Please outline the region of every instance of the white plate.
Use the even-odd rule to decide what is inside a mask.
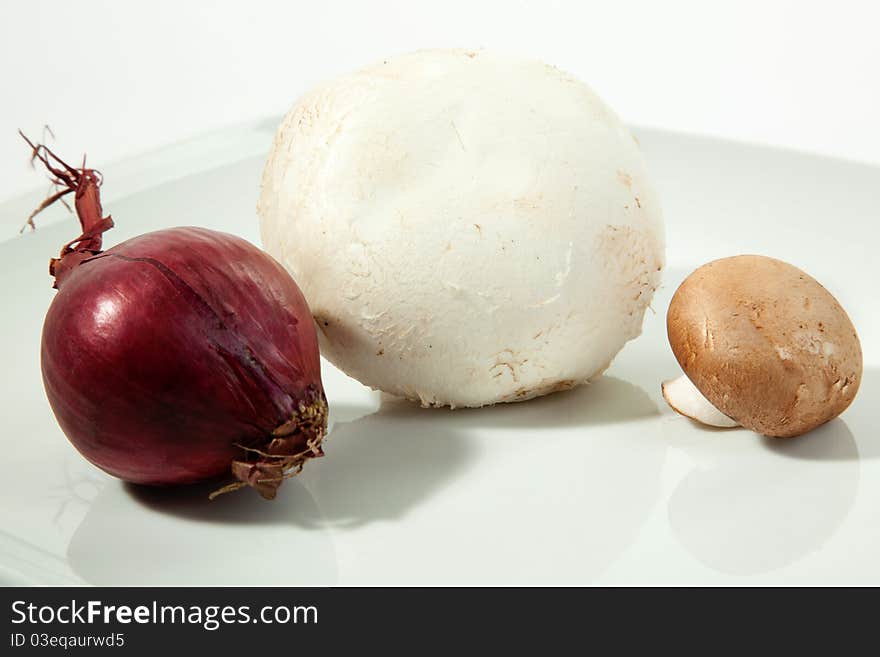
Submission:
[[[604,377],[591,386],[533,401],[478,410],[426,410],[373,393],[325,363],[324,380],[332,411],[327,456],[284,485],[274,504],[245,491],[208,503],[204,488],[167,491],[127,486],[91,466],[70,446],[56,424],[42,389],[38,361],[41,321],[52,298],[46,260],[76,231],[73,219],[59,211],[44,220],[38,232],[0,242],[3,379],[0,383],[3,471],[0,486],[0,583],[333,585],[362,584],[880,583],[880,437],[877,432],[880,315],[876,301],[880,258],[875,254],[880,222],[880,169],[793,153],[641,129],[637,132],[659,187],[667,221],[668,269],[640,338],[627,346]],[[802,438],[783,442],[765,439],[744,430],[708,431],[672,413],[661,400],[659,381],[679,373],[665,339],[664,315],[671,294],[687,272],[709,259],[745,252],[770,254],[802,266],[833,291],[849,311],[861,335],[866,362],[863,386],[853,406],[839,419]],[[107,245],[158,227],[192,223],[233,232],[258,242],[254,209],[262,160],[276,123],[275,119],[214,134],[105,169],[105,207],[117,221]],[[0,205],[0,226],[11,236],[39,194]]]

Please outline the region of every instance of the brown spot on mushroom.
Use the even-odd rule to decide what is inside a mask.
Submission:
[[[498,371],[494,375],[494,379],[503,374],[503,370],[498,368],[507,368],[514,382],[517,382],[519,377],[516,370],[512,364],[508,362],[500,362],[502,363],[497,363],[490,368],[490,371],[498,369]]]
[[[629,189],[632,185],[632,179],[631,175],[621,170],[617,170],[617,175],[619,182]]]

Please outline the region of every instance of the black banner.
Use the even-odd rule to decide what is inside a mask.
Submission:
[[[599,654],[625,654],[636,649],[701,645],[706,652],[720,646],[768,649],[775,644],[788,649],[801,638],[818,641],[817,630],[833,630],[832,617],[843,610],[837,605],[807,608],[801,591],[696,590],[588,589],[335,588],[331,589],[271,588],[9,588],[1,589],[5,633],[0,641],[0,654],[13,655],[35,652],[69,653],[192,654],[293,654],[314,648],[322,655],[343,653],[387,654],[389,650],[417,655],[444,649],[471,655],[475,644],[492,647],[495,655],[503,647],[553,654],[594,649]]]
[[[543,627],[542,634],[554,626],[579,626],[583,620],[584,607],[565,603],[564,591],[483,589],[361,589],[215,588],[193,589],[163,588],[8,588],[2,590],[5,628],[0,654],[12,655],[50,649],[57,654],[130,651],[134,653],[170,651],[174,654],[189,647],[215,654],[260,654],[269,650],[292,654],[307,648],[335,651],[358,646],[369,654],[391,646],[410,647],[416,654],[439,645],[455,645],[480,632],[522,635],[530,627]]]

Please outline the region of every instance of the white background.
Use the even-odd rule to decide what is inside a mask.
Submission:
[[[485,47],[530,54],[568,70],[585,80],[630,123],[767,143],[880,164],[880,11],[876,2],[679,2],[487,2],[443,0],[428,2],[286,2],[246,1],[190,2],[155,0],[148,2],[5,0],[0,9],[0,67],[3,92],[0,121],[0,201],[42,184],[26,165],[26,153],[15,132],[20,127],[37,136],[44,122],[53,126],[61,153],[87,152],[95,167],[221,126],[284,112],[300,93],[318,81],[397,52],[442,46]]]

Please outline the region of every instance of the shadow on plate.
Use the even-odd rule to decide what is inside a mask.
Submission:
[[[436,415],[444,423],[461,429],[474,428],[547,428],[601,425],[648,419],[660,415],[656,405],[643,389],[627,381],[611,376],[601,376],[591,383],[523,402],[506,403],[480,408],[464,408],[451,410],[447,408],[422,409],[414,403],[408,403],[416,414],[423,414],[428,422]],[[402,400],[394,403],[408,404]]]
[[[409,402],[388,397],[384,399],[378,411],[349,422],[336,421],[325,443],[326,461],[302,474],[302,480],[315,497],[323,522],[351,527],[379,520],[393,520],[406,514],[410,509],[454,482],[456,474],[468,465],[473,448],[466,434],[458,427]]]
[[[644,390],[614,377],[602,377],[590,385],[525,402],[475,409],[425,409],[412,402],[384,395],[380,410],[351,422],[336,422],[326,442],[327,461],[303,474],[302,479],[314,495],[323,519],[332,524],[354,526],[373,521],[400,518],[415,504],[451,484],[457,472],[467,466],[474,450],[468,433],[481,428],[534,429],[605,424],[650,418],[660,414]],[[510,439],[534,441],[534,435],[520,432]]]

